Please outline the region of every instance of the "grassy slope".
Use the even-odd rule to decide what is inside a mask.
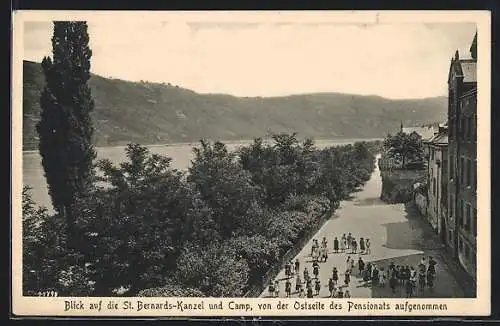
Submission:
[[[94,75],[90,82],[96,105],[94,115],[96,143],[98,146],[121,145],[132,141],[147,144],[196,141],[202,138],[229,140],[238,140],[265,137],[271,132],[284,132],[297,131],[301,137],[330,138],[378,138],[398,129],[401,121],[408,125],[416,125],[443,120],[446,116],[446,98],[442,97],[417,100],[390,100],[375,96],[363,96],[332,93],[310,94],[268,98],[241,98],[227,95],[211,94],[199,94],[192,91],[167,84],[139,83],[101,77]],[[40,64],[32,62],[24,61],[23,82],[24,87],[23,102],[23,146],[25,150],[37,148],[36,132],[34,127],[39,117],[39,97],[44,84],[44,79]]]

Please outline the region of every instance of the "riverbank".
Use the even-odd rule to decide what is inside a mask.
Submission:
[[[321,145],[327,146],[332,143],[339,144],[345,144],[366,141],[364,142],[378,141],[379,139],[381,142],[384,138],[342,138],[320,139],[314,139],[316,146]],[[189,146],[193,147],[199,144],[199,141],[195,142],[178,142],[155,144],[140,144],[149,148],[164,147]],[[227,145],[245,145],[254,141],[252,139],[248,140],[218,140]],[[96,150],[117,149],[125,149],[130,142],[124,142],[123,144],[110,146],[100,146],[96,147],[95,146]],[[36,149],[31,150],[23,150],[23,154],[37,154],[40,152]],[[263,138],[263,143],[271,143],[273,139],[269,138]]]

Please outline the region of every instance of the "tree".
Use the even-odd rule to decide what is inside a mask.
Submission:
[[[106,187],[96,187],[77,203],[79,233],[86,237],[81,250],[87,254],[86,261],[92,264],[93,276],[97,295],[110,295],[113,290],[122,286],[129,288],[129,294],[134,294],[140,289],[164,286],[166,277],[176,268],[175,263],[186,240],[196,239],[199,243],[204,244],[214,240],[214,235],[207,239],[211,226],[211,211],[201,204],[198,194],[185,182],[184,174],[170,167],[170,158],[150,153],[148,149],[136,144],[129,144],[126,150],[127,160],[116,167],[108,160],[100,160],[97,165],[101,174],[98,180],[105,183]]]
[[[213,211],[216,222],[217,228],[214,233],[218,234],[223,239],[230,238],[234,233],[248,225],[246,221],[259,211],[259,207],[262,200],[261,189],[252,182],[251,175],[248,171],[242,169],[241,165],[235,158],[235,154],[229,152],[224,144],[220,142],[210,143],[205,141],[201,141],[200,146],[193,149],[194,155],[187,179],[200,194],[202,198]]]
[[[91,91],[87,83],[90,77],[90,60],[92,53],[88,44],[87,22],[54,22],[52,42],[53,52],[53,59],[44,56],[42,63],[46,84],[40,98],[41,118],[36,128],[39,135],[39,150],[53,206],[58,213],[65,218],[68,235],[68,239],[76,239],[74,232],[74,219],[73,208],[75,201],[85,190],[89,185],[92,175],[92,163],[96,156],[92,142],[93,128],[90,114],[94,107]]]
[[[414,132],[410,134],[405,133],[401,131],[393,136],[389,135],[385,138],[384,143],[384,148],[387,154],[391,158],[396,159],[401,161],[403,170],[409,162],[420,165],[423,164],[424,151],[421,136]]]

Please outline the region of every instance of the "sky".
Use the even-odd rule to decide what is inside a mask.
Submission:
[[[106,77],[135,81],[163,82],[194,90],[200,93],[223,93],[238,96],[277,96],[302,93],[333,92],[367,95],[376,95],[392,99],[442,96],[447,94],[447,76],[451,57],[458,48],[461,57],[469,57],[469,47],[476,31],[476,23],[382,23],[374,24],[331,23],[229,22],[213,22],[166,20],[131,20],[118,22],[110,19],[89,22],[90,46],[93,52],[91,63],[93,73]],[[48,21],[26,21],[24,25],[24,60],[40,62],[44,56],[52,55],[51,50],[52,23]]]

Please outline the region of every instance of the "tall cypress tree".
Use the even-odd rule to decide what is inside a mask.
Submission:
[[[53,206],[58,213],[65,217],[67,223],[69,240],[74,236],[74,219],[73,208],[76,200],[86,189],[90,184],[92,173],[92,163],[96,156],[92,142],[93,128],[90,114],[94,107],[91,91],[87,83],[90,77],[90,59],[93,53],[89,47],[89,39],[86,22],[53,22],[53,35],[52,39],[53,59],[44,56],[42,63],[46,84],[40,98],[41,118],[36,128],[39,135],[39,150]]]

